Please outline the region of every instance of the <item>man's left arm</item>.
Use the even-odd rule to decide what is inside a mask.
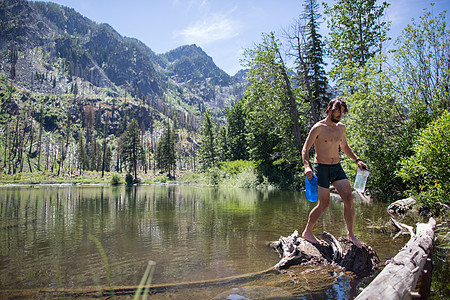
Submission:
[[[342,139],[340,143],[340,146],[342,150],[347,156],[358,164],[358,166],[361,170],[366,169],[367,169],[367,165],[359,158],[358,158],[354,152],[348,144],[346,140],[346,129],[344,124],[343,129],[343,134]]]

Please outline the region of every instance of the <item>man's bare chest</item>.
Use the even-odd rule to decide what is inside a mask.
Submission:
[[[321,131],[317,138],[316,142],[319,143],[335,144],[339,144],[342,141],[343,137],[342,131],[337,127],[323,127]]]

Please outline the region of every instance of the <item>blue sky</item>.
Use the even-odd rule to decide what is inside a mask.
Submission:
[[[73,8],[85,16],[98,23],[108,23],[122,35],[136,38],[142,41],[156,53],[163,53],[186,44],[195,44],[199,46],[210,56],[219,67],[232,76],[241,68],[240,61],[243,49],[252,47],[260,41],[262,32],[273,32],[280,33],[295,21],[303,11],[303,0],[284,0],[280,1],[260,0],[109,0],[51,0],[56,3]],[[386,18],[391,21],[391,35],[395,38],[412,18],[418,19],[424,8],[431,8],[430,3],[436,3],[433,9],[436,14],[445,10],[450,11],[450,0],[390,0],[391,5],[386,14]],[[326,33],[326,24],[322,23],[321,28],[324,36]],[[335,1],[326,0],[331,6]],[[447,12],[447,23],[449,19],[449,12]]]

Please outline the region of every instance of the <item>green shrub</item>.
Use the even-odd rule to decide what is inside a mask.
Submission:
[[[181,176],[179,177],[179,181],[185,183],[202,183],[202,180],[203,178],[201,174],[192,172],[186,172]]]
[[[119,174],[117,173],[113,173],[115,174],[112,174],[110,181],[111,185],[119,185],[121,182],[121,178]]]
[[[166,174],[158,174],[158,175],[154,177],[153,181],[157,183],[166,183],[168,180],[168,178]]]
[[[439,119],[429,124],[427,128],[423,129],[419,135],[414,145],[414,154],[410,157],[402,159],[402,167],[398,173],[407,184],[409,189],[409,193],[416,197],[418,201],[431,208],[438,201],[449,204],[450,182],[450,112],[446,111]]]
[[[260,185],[260,181],[256,172],[254,168],[245,168],[247,169],[243,169],[238,173],[232,176],[224,182],[223,181],[223,185],[235,187],[246,188],[258,188]]]
[[[227,161],[220,164],[220,167],[213,167],[208,169],[203,173],[204,179],[204,184],[225,187],[248,188],[264,188],[273,187],[269,184],[268,177],[260,176],[257,170],[255,163],[251,161],[239,160],[234,161]]]
[[[205,180],[207,185],[210,185],[217,186],[225,176],[224,172],[219,168],[217,167],[211,167],[205,171]]]
[[[125,177],[125,181],[127,185],[132,185],[133,183],[133,176],[129,173],[127,173]]]
[[[235,175],[245,170],[245,171],[251,169],[255,169],[255,163],[251,161],[241,160],[237,160],[233,161],[227,161],[222,163],[220,168],[227,174],[231,175]]]
[[[363,72],[359,75],[360,79],[369,89],[363,88],[345,99],[350,110],[343,120],[347,129],[347,141],[354,151],[367,165],[370,170],[370,174],[366,189],[374,198],[386,200],[395,200],[403,196],[404,186],[403,182],[395,173],[401,157],[411,155],[410,149],[415,131],[411,129],[402,112],[402,107],[392,99],[392,89],[390,81],[382,74],[373,70],[367,70],[367,74]],[[341,162],[350,180],[355,178],[357,166],[351,159],[345,158]]]

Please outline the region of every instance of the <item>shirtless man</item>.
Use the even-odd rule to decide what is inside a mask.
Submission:
[[[311,168],[309,158],[309,151],[313,144],[315,148],[314,173],[318,179],[318,204],[311,211],[309,215],[308,222],[301,236],[312,243],[322,244],[314,235],[312,231],[317,221],[327,208],[330,202],[330,195],[329,184],[332,183],[343,200],[344,206],[344,218],[347,226],[348,234],[348,238],[358,247],[362,247],[361,243],[354,234],[354,220],[355,212],[353,202],[351,185],[345,173],[340,164],[339,146],[345,154],[357,163],[360,169],[368,168],[355,154],[346,142],[346,129],[344,124],[340,122],[342,115],[348,111],[345,102],[339,98],[334,98],[329,103],[326,112],[326,118],[316,123],[312,128],[306,140],[302,150],[302,158],[305,169],[305,174],[308,180],[312,180],[313,172]]]

